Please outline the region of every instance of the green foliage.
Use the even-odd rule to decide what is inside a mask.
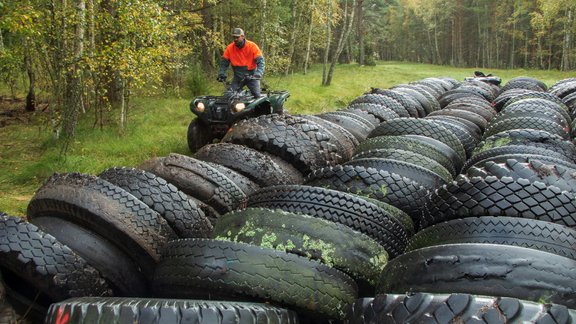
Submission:
[[[187,72],[186,81],[187,91],[188,89],[190,97],[194,97],[208,93],[209,89],[209,85],[206,81],[207,77],[206,73],[204,71],[198,63],[192,64]]]

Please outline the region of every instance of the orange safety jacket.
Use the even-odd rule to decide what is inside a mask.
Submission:
[[[221,73],[225,73],[226,68],[231,64],[235,75],[242,79],[247,74],[259,74],[260,78],[263,74],[265,65],[262,53],[257,44],[249,40],[245,40],[245,45],[241,48],[237,47],[234,42],[230,43],[226,48],[223,55],[223,59],[221,63]]]

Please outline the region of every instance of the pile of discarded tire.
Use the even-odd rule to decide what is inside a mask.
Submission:
[[[346,109],[314,115],[267,115],[238,122],[220,143],[205,146],[191,156],[175,154],[152,159],[135,168],[119,167],[105,170],[97,176],[76,173],[52,175],[28,203],[27,220],[0,215],[0,272],[5,283],[0,285],[0,322],[20,320],[53,323],[215,323],[268,322],[272,323],[323,322],[376,323],[425,321],[573,322],[576,318],[575,230],[576,149],[572,143],[576,108],[576,79],[565,79],[550,87],[531,77],[511,79],[504,87],[478,79],[459,82],[450,78],[429,78],[387,89],[375,88],[353,100]]]

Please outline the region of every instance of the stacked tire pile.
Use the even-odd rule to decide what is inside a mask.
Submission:
[[[425,320],[441,322],[456,321],[495,321],[572,323],[576,318],[575,251],[576,235],[576,208],[574,200],[576,179],[575,149],[570,131],[575,107],[572,94],[576,93],[576,84],[573,79],[562,80],[547,90],[544,84],[535,79],[523,77],[511,80],[503,87],[501,93],[492,100],[497,113],[487,123],[481,139],[473,149],[456,179],[433,190],[425,199],[425,204],[419,219],[419,230],[410,240],[404,254],[388,262],[381,274],[375,298],[360,298],[353,306],[350,322],[357,323],[406,322]]]
[[[572,318],[573,277],[568,271],[573,261],[573,202],[574,147],[568,140],[574,108],[574,79],[562,80],[547,91],[541,82],[528,78],[513,79],[503,88],[479,81],[458,82],[449,78],[430,78],[388,89],[374,89],[352,101],[346,109],[311,116],[267,115],[237,123],[220,143],[204,146],[192,157],[177,154],[151,159],[137,168],[111,168],[96,176],[80,174],[55,174],[38,191],[28,206],[28,221],[4,215],[0,220],[0,270],[6,283],[7,296],[19,314],[39,322],[52,302],[47,322],[239,322],[244,321],[281,323],[337,321],[366,322],[406,321],[425,318],[458,319],[481,312],[484,320],[503,315],[509,320],[553,317],[558,321]]]

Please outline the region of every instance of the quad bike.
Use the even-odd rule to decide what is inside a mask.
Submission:
[[[221,140],[232,125],[241,120],[267,114],[283,114],[284,111],[283,106],[290,94],[286,91],[270,91],[264,88],[260,98],[255,98],[246,90],[232,91],[231,84],[225,81],[220,81],[224,83],[226,90],[222,96],[202,96],[193,100],[190,105],[190,109],[197,117],[190,124],[188,128],[187,139],[190,150],[194,152],[203,146],[212,142],[217,139]]]

